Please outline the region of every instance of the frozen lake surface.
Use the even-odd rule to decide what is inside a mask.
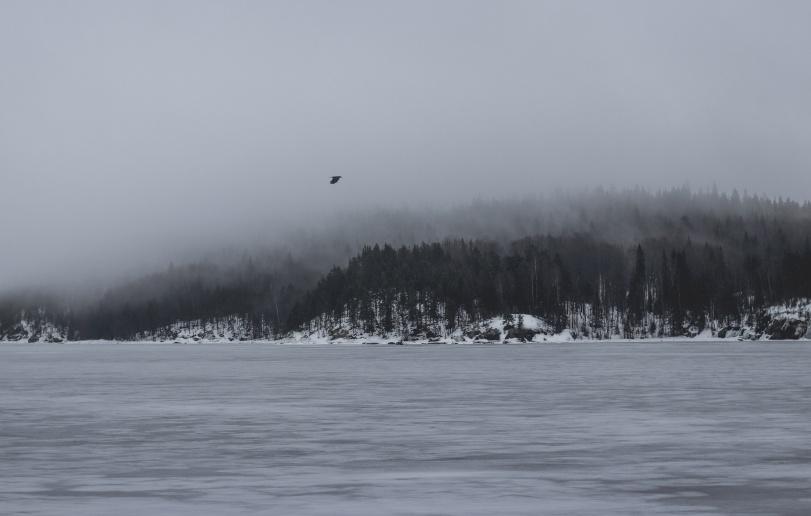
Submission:
[[[0,346],[0,515],[230,515],[234,514],[323,515],[587,515],[726,514],[811,515],[811,343],[694,343],[690,342],[461,346],[285,346],[261,344],[168,345],[164,344],[8,344]]]

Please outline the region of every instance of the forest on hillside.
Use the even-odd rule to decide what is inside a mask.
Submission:
[[[516,313],[536,315],[548,321],[557,331],[578,326],[576,321],[586,322],[589,328],[603,329],[602,335],[638,333],[643,322],[655,323],[660,336],[682,335],[693,324],[702,329],[707,320],[737,321],[769,304],[783,303],[811,296],[811,247],[806,243],[798,252],[786,247],[759,254],[758,244],[745,235],[742,249],[727,249],[720,245],[681,243],[663,238],[642,243],[631,249],[578,235],[567,237],[530,237],[513,242],[505,253],[491,242],[457,240],[395,249],[388,245],[367,247],[344,268],[334,268],[291,311],[287,329],[304,327],[320,316],[330,325],[347,320],[350,328],[360,328],[368,334],[386,334],[405,327],[399,319],[408,319],[417,335],[424,335],[424,328],[441,320],[449,329],[465,322]]]
[[[305,327],[318,318],[323,323],[342,321],[368,332],[387,333],[408,319],[417,332],[423,323],[440,320],[452,328],[461,321],[512,313],[536,314],[560,329],[589,318],[592,327],[616,326],[626,332],[655,320],[660,334],[681,334],[686,323],[701,326],[705,320],[739,319],[768,306],[811,296],[811,205],[785,200],[714,192],[693,193],[684,188],[661,192],[597,190],[585,193],[515,201],[479,202],[441,212],[385,211],[336,219],[319,232],[296,235],[270,253],[245,255],[229,263],[204,262],[178,265],[106,289],[102,295],[77,302],[51,292],[8,292],[0,295],[0,339],[20,334],[22,320],[35,325],[45,320],[63,329],[70,339],[125,339],[181,321],[240,316],[256,329],[255,338],[267,336],[268,326],[275,337]]]

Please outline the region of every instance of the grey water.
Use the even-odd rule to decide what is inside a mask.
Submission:
[[[811,343],[661,343],[643,342],[510,345],[345,346],[291,346],[260,344],[209,344],[179,345],[140,343],[7,344],[0,346],[0,515],[276,514],[283,515],[624,515],[632,514],[727,515],[811,515]]]

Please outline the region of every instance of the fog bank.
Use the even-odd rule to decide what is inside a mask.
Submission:
[[[8,0],[0,4],[0,191],[0,290],[33,283],[79,282],[132,274],[221,250],[280,244],[294,228],[321,228],[341,213],[384,207],[439,210],[475,199],[512,198],[596,185],[657,188],[688,183],[807,200],[811,189],[811,69],[805,66],[811,5],[802,1],[616,2],[515,1],[371,2],[78,1],[74,2]],[[344,175],[339,185],[328,185],[329,175]]]

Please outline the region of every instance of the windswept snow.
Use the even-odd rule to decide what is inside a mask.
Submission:
[[[145,515],[222,516],[253,515],[450,516],[811,515],[811,456],[808,452],[811,346],[793,342],[748,342],[710,346],[692,341],[654,345],[612,342],[537,346],[261,346],[232,343],[195,346],[146,343],[4,345],[0,351],[0,514],[12,516],[136,516]]]

